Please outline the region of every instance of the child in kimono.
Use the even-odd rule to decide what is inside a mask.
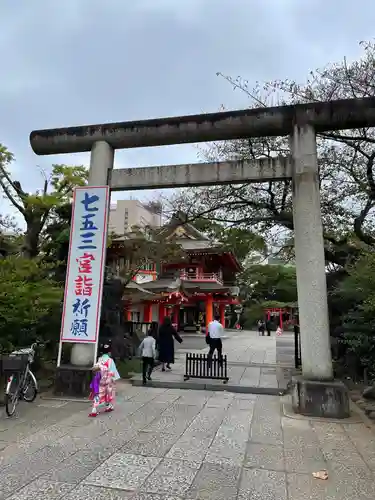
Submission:
[[[114,361],[110,356],[110,346],[105,344],[102,355],[92,369],[95,373],[90,386],[91,391],[90,398],[93,402],[93,406],[89,417],[95,417],[98,415],[98,411],[100,407],[104,406],[105,412],[110,412],[114,410],[115,386],[115,381],[119,379],[120,377]]]

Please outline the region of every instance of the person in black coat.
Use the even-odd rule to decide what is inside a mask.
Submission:
[[[170,370],[171,369],[170,364],[174,364],[174,338],[180,343],[184,342],[172,325],[170,316],[166,316],[162,324],[160,325],[158,335],[158,342],[159,360],[162,364],[162,371],[165,371],[165,367]]]

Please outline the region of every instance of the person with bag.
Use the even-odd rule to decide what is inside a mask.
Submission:
[[[91,391],[89,399],[93,401],[93,405],[89,417],[96,417],[100,407],[104,407],[106,413],[114,411],[115,389],[115,381],[121,378],[120,377],[114,361],[110,355],[111,349],[109,345],[104,345],[102,354],[93,368],[94,376],[90,386]]]
[[[215,319],[208,324],[207,330],[206,341],[210,348],[208,355],[208,364],[211,365],[214,352],[217,350],[218,355],[219,363],[222,364],[222,337],[224,332],[224,328],[220,321],[220,316],[215,314]]]

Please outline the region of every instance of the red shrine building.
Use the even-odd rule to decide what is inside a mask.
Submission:
[[[239,290],[236,284],[236,274],[241,270],[241,266],[233,252],[223,248],[218,243],[214,243],[191,224],[184,222],[183,214],[178,214],[172,218],[171,222],[161,229],[161,234],[165,240],[180,246],[184,254],[182,262],[165,263],[157,274],[155,265],[149,264],[147,269],[143,269],[138,273],[134,283],[128,285],[125,295],[125,320],[141,323],[161,322],[168,314],[179,331],[203,331],[216,314],[220,315],[221,322],[225,325],[225,315],[227,306],[239,304],[238,296]]]

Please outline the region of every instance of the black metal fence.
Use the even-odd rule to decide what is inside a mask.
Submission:
[[[300,368],[302,364],[301,357],[301,343],[300,332],[299,328],[295,328],[294,331],[294,349],[295,367],[296,369]]]
[[[226,384],[229,379],[228,375],[227,358],[225,354],[220,360],[217,356],[209,358],[207,354],[196,354],[186,353],[186,363],[184,379],[185,381],[191,378],[208,379],[223,380]]]

